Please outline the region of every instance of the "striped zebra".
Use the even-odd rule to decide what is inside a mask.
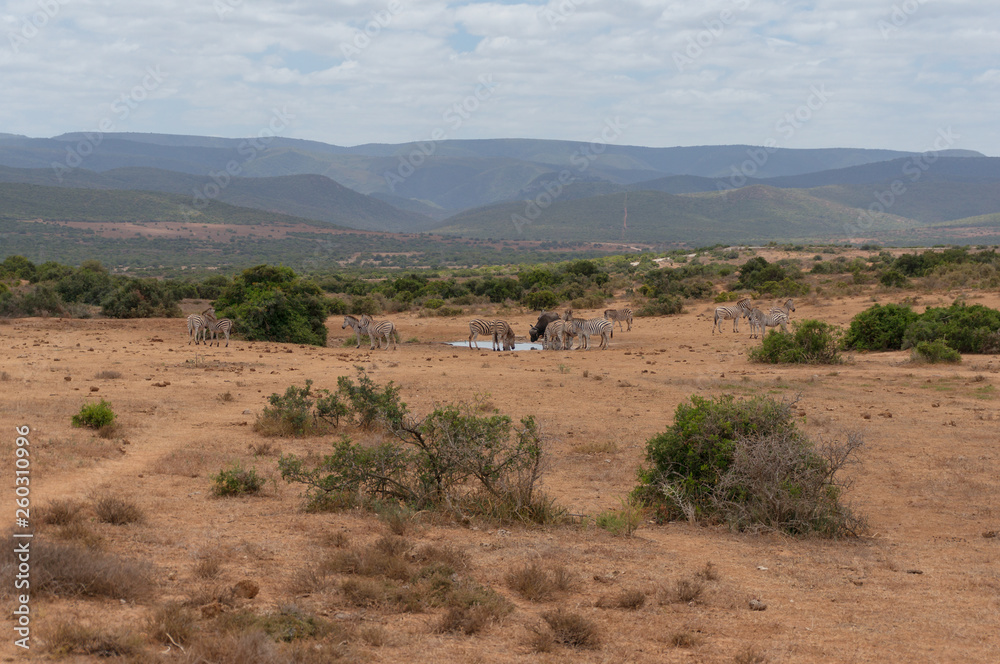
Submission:
[[[214,316],[214,308],[211,313],[205,316],[205,340],[211,347],[212,343],[208,341],[207,335],[210,331],[213,335],[213,339],[218,345],[222,345],[218,338],[219,331],[224,334],[227,342],[225,347],[229,346],[230,334],[234,323],[228,318],[216,319]]]
[[[582,337],[582,342],[577,349],[589,350],[590,336],[595,335],[601,335],[601,340],[600,349],[607,349],[610,338],[613,338],[613,324],[609,321],[603,318],[586,320],[580,319],[573,319],[567,323],[571,325],[574,332]]]
[[[795,308],[793,300],[789,298],[779,307],[772,307],[770,310],[771,313],[776,313],[781,312],[785,314],[790,319],[790,312],[794,312]]]
[[[362,314],[360,318],[350,315],[345,315],[342,330],[350,327],[354,330],[357,342],[356,348],[360,348],[361,337],[368,334],[367,327],[372,321],[371,317],[366,314]]]
[[[469,324],[470,335],[469,336],[469,347],[473,349],[473,343],[475,343],[475,349],[479,350],[477,339],[479,335],[488,336],[493,336],[494,322],[481,319],[473,319]]]
[[[751,300],[748,298],[742,298],[736,302],[736,306],[720,306],[715,309],[713,328],[712,333],[714,334],[717,326],[720,333],[722,332],[721,321],[733,319],[733,331],[738,333],[738,323],[740,318],[749,318],[752,311]]]
[[[544,335],[543,347],[552,350],[568,350],[572,349],[574,333],[571,324],[559,319],[553,321],[548,324],[545,330]]]
[[[508,342],[512,347],[514,336],[514,332],[510,324],[502,320],[496,320],[491,322],[492,328],[493,351],[503,350],[507,350]]]
[[[754,308],[750,316],[751,334],[751,338],[757,338],[757,332],[759,331],[762,339],[766,332],[767,327],[781,327],[782,332],[787,332],[786,325],[789,319],[786,311],[782,309],[774,309],[766,314],[758,308]]]
[[[371,343],[370,350],[374,350],[377,344],[380,350],[382,349],[381,342],[383,337],[386,342],[385,350],[388,350],[391,339],[394,351],[397,347],[396,340],[396,330],[394,324],[390,321],[374,321],[369,318],[367,324],[361,329],[370,336]]]
[[[192,314],[188,316],[187,320],[189,339],[189,346],[192,339],[195,341],[196,345],[200,344],[199,338],[205,335],[207,328],[207,324],[206,317],[214,317],[215,312],[214,307],[209,307],[200,314]]]
[[[626,321],[628,325],[628,331],[630,331],[633,320],[633,311],[629,308],[625,308],[618,310],[614,309],[604,310],[604,318],[613,322],[617,321],[619,325],[620,330],[622,330],[622,321]]]

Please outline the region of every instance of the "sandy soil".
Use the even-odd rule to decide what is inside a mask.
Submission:
[[[905,353],[860,354],[838,367],[767,367],[746,362],[747,334],[710,334],[712,305],[705,301],[674,318],[636,319],[632,332],[617,331],[608,351],[496,353],[442,344],[467,338],[467,320],[393,315],[405,343],[394,352],[344,348],[340,321],[330,318],[330,348],[235,341],[226,349],[188,346],[183,319],[131,321],[39,319],[0,321],[0,440],[8,507],[13,511],[14,426],[31,427],[33,505],[61,498],[89,499],[110,489],[128,495],[147,511],[146,523],[133,526],[94,525],[108,550],[151,561],[157,568],[157,600],[138,606],[107,600],[33,599],[35,635],[56,617],[77,616],[138,625],[156,603],[188,596],[205,583],[193,571],[199,557],[212,550],[225,555],[220,583],[250,578],[262,587],[250,607],[263,612],[292,602],[333,620],[383,625],[391,637],[382,646],[361,646],[369,662],[729,662],[752,646],[773,662],[1000,662],[1000,538],[985,536],[1000,529],[997,393],[1000,359],[969,355],[959,366],[914,365]],[[470,553],[472,577],[509,596],[518,608],[503,624],[473,637],[434,634],[430,627],[441,613],[386,614],[349,607],[334,591],[303,597],[289,591],[290,578],[318,557],[324,535],[340,531],[356,542],[371,541],[386,531],[381,521],[363,513],[306,514],[301,509],[301,489],[280,481],[274,456],[254,458],[247,447],[265,442],[250,426],[270,394],[312,378],[317,387],[335,387],[337,375],[355,375],[355,365],[363,365],[377,382],[396,381],[412,412],[425,413],[435,404],[482,396],[514,417],[535,414],[549,437],[549,464],[543,488],[572,514],[591,515],[614,507],[633,486],[646,439],[670,426],[675,405],[693,395],[770,393],[798,400],[803,430],[817,439],[861,430],[867,442],[850,499],[871,522],[869,536],[845,542],[733,533],[722,527],[646,524],[629,540],[595,528],[499,529],[428,522],[407,536],[415,542],[449,543]],[[571,608],[598,621],[605,641],[599,650],[532,652],[527,641],[542,612],[558,606]],[[579,575],[577,590],[553,602],[527,603],[504,587],[506,570],[533,560],[563,564]],[[263,498],[214,499],[209,478],[234,459],[256,467],[274,479]],[[123,424],[119,438],[105,441],[69,424],[83,403],[102,398],[111,401]],[[711,561],[719,574],[696,603],[660,605],[656,590],[702,570]],[[801,302],[795,315],[843,325],[872,301],[870,296]],[[632,587],[648,592],[650,600],[638,611],[596,607],[599,599]],[[333,437],[271,441],[282,453],[323,453]],[[10,613],[0,653],[8,662],[25,654],[12,645]],[[519,335],[526,335],[534,315],[510,316]],[[925,296],[921,304],[950,303],[955,294]],[[678,632],[694,636],[691,648],[672,645]],[[971,295],[970,300],[1000,307],[1000,297]],[[751,598],[767,603],[767,611],[750,611]],[[121,378],[97,379],[99,371],[120,371]],[[42,658],[40,640],[29,655]]]

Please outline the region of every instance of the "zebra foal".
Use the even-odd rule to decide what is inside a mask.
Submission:
[[[492,328],[493,351],[497,351],[501,350],[501,345],[503,350],[507,350],[512,349],[515,335],[512,328],[506,321],[500,320],[496,320],[491,322]]]
[[[575,333],[572,328],[572,325],[560,319],[550,322],[547,326],[544,333],[543,349],[558,350],[571,350]]]
[[[357,342],[356,348],[360,348],[360,342],[362,334],[368,334],[367,327],[372,321],[371,317],[366,314],[362,314],[360,318],[350,315],[345,315],[342,326],[342,330],[350,327],[354,330]]]
[[[214,315],[214,308],[210,313],[206,314],[204,332],[205,340],[211,347],[212,343],[208,341],[208,333],[212,332],[213,340],[217,345],[221,345],[218,336],[219,332],[223,333],[226,339],[226,347],[228,347],[230,339],[230,334],[234,323],[229,318],[216,319]]]
[[[768,327],[780,327],[783,333],[788,331],[786,325],[789,320],[787,312],[781,309],[775,309],[765,314],[760,308],[754,308],[750,316],[751,324],[751,338],[757,338],[757,333],[759,330],[762,340]]]
[[[627,322],[628,327],[628,331],[630,331],[633,320],[633,311],[629,308],[624,308],[619,310],[615,309],[604,310],[604,318],[612,322],[618,322],[620,330],[622,330],[622,321]]]
[[[193,338],[197,346],[201,344],[198,338],[206,336],[208,321],[206,320],[210,317],[214,319],[215,309],[210,306],[200,314],[192,314],[187,317],[187,322],[189,338],[189,346]]]
[[[733,319],[733,331],[738,333],[738,323],[740,318],[749,318],[752,311],[751,306],[751,302],[749,298],[742,298],[736,302],[736,306],[721,306],[716,308],[714,318],[712,334],[714,334],[717,326],[720,333],[722,332],[721,321]]]

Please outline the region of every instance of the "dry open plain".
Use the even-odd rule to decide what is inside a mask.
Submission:
[[[349,643],[319,640],[314,652],[351,652],[347,661],[398,662],[1000,662],[1000,415],[997,410],[1000,359],[969,355],[957,366],[911,364],[907,353],[855,354],[842,366],[761,366],[746,362],[747,334],[710,334],[712,304],[702,301],[675,318],[636,318],[632,332],[616,332],[609,351],[496,353],[442,344],[467,337],[467,318],[394,317],[405,341],[396,352],[345,348],[339,319],[330,318],[330,348],[235,341],[226,349],[188,346],[184,320],[95,320],[33,319],[0,321],[0,437],[8,515],[13,526],[14,426],[31,427],[33,505],[60,499],[87,501],[110,491],[124,494],[145,509],[145,523],[114,527],[87,516],[103,550],[153,563],[156,588],[147,600],[32,598],[32,650],[14,648],[9,610],[0,657],[45,659],[46,628],[66,620],[146,631],[145,619],[157,606],[250,578],[261,591],[241,606],[263,614],[292,604],[335,624]],[[644,524],[632,538],[620,538],[594,527],[521,528],[454,524],[420,514],[403,535],[414,549],[426,543],[458,547],[469,561],[460,574],[497,589],[517,606],[503,622],[473,636],[435,633],[443,611],[401,612],[354,606],[343,597],[336,579],[312,592],[302,592],[301,574],[334,546],[360,546],[387,533],[385,522],[364,512],[304,513],[300,487],[280,481],[274,454],[254,457],[250,448],[266,442],[250,426],[270,394],[312,378],[317,387],[335,387],[337,375],[353,375],[358,364],[380,383],[395,381],[412,412],[425,413],[436,403],[470,399],[479,393],[508,415],[536,414],[550,441],[544,490],[573,514],[591,516],[616,506],[633,486],[647,438],[669,426],[675,406],[692,395],[773,393],[798,400],[802,428],[815,438],[864,432],[863,466],[855,467],[851,502],[871,523],[865,538],[835,541],[733,533],[722,527]],[[598,649],[534,651],[530,640],[543,612],[562,606],[597,621],[603,642]],[[569,569],[577,584],[546,602],[529,602],[509,590],[507,572],[532,562]],[[260,498],[213,498],[210,476],[237,459],[274,479]],[[123,426],[109,441],[69,424],[83,403],[101,398],[111,402]],[[866,297],[801,301],[793,318],[815,318],[842,325],[872,302]],[[666,601],[674,583],[702,572],[710,561],[717,574],[692,603]],[[269,440],[282,453],[324,453],[333,437]],[[631,588],[646,592],[646,604],[635,610],[603,607]],[[519,336],[525,336],[534,314],[510,315]],[[957,293],[924,296],[917,306],[951,302]],[[199,566],[209,557],[221,567],[215,578]],[[969,295],[970,300],[997,307],[1000,297]],[[55,527],[36,525],[37,538],[55,538]],[[176,647],[156,660],[182,661]],[[766,602],[766,611],[750,611],[751,598]],[[100,371],[120,372],[119,378],[96,378]],[[168,650],[149,641],[150,654]]]

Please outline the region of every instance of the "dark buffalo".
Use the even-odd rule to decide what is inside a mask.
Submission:
[[[539,317],[535,325],[529,329],[529,336],[531,341],[535,342],[544,335],[545,330],[549,323],[553,321],[561,318],[560,314],[553,312],[543,312]]]

